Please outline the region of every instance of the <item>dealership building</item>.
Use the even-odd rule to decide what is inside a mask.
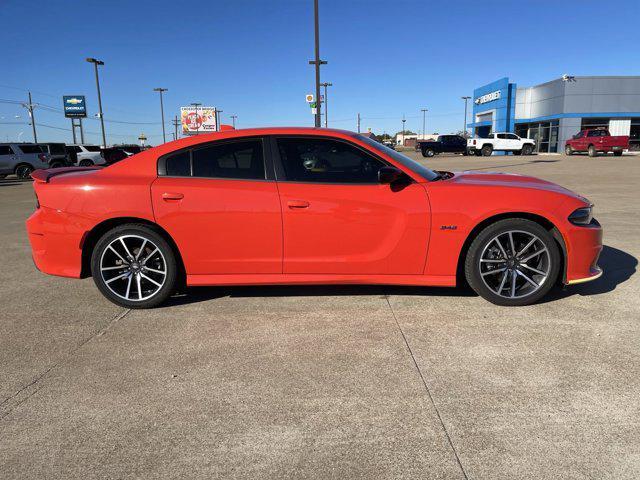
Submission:
[[[519,87],[506,77],[475,89],[473,97],[473,121],[468,124],[475,136],[483,136],[492,132],[509,132],[536,140],[536,150],[541,153],[562,152],[566,141],[582,129],[602,127],[609,129],[612,135],[630,135],[631,149],[640,150],[640,76],[565,76],[533,87]]]

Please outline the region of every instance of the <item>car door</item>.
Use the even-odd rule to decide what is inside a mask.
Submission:
[[[587,139],[586,132],[582,131],[577,134],[575,138],[574,147],[572,147],[576,150],[583,151],[587,149]]]
[[[451,136],[445,135],[441,137],[441,146],[442,152],[451,153],[453,144],[452,146]]]
[[[514,151],[523,149],[522,148],[522,143],[520,138],[516,135],[511,133],[506,133],[508,134],[505,134],[508,144],[508,149]]]
[[[378,183],[378,170],[387,164],[367,149],[348,141],[335,138],[288,136],[272,138],[273,150],[278,173],[278,186],[283,215],[284,260],[283,271],[289,274],[419,274],[423,272],[429,234],[430,214],[427,193],[422,185],[411,181],[395,185]]]
[[[505,133],[499,133],[495,135],[494,148],[494,150],[508,150],[509,148],[509,144]]]
[[[4,174],[12,170],[15,165],[15,156],[11,146],[9,145],[0,145],[0,173]]]
[[[270,176],[266,174],[264,141],[261,137],[228,140],[223,140],[175,152],[160,159],[158,167],[159,177],[152,183],[151,194],[156,220],[174,239],[181,253],[187,273],[191,275],[232,274],[262,274],[282,272],[282,222],[279,196],[272,168]]]

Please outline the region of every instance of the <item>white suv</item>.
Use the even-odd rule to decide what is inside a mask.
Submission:
[[[532,154],[535,148],[534,140],[526,138],[521,138],[513,133],[503,132],[490,134],[483,138],[475,138],[467,140],[467,148],[469,153],[477,155],[487,156],[491,155],[494,151],[500,151],[511,152],[516,155],[528,155]]]
[[[97,145],[70,144],[66,146],[67,151],[70,161],[74,164],[80,166],[105,165],[107,163],[101,153],[101,147]]]

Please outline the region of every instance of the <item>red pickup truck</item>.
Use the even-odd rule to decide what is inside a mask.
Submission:
[[[566,156],[578,152],[588,152],[589,157],[595,157],[601,152],[605,153],[612,152],[617,156],[622,155],[623,150],[629,148],[629,136],[611,136],[608,130],[604,129],[591,129],[587,130],[582,130],[571,139],[566,142],[565,149]]]

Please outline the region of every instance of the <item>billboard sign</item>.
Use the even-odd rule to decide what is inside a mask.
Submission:
[[[199,107],[189,106],[187,107],[181,107],[181,117],[182,131],[184,135],[191,135],[201,133],[208,133],[217,131],[216,124],[216,113],[214,107]]]
[[[65,117],[70,118],[84,118],[87,116],[86,107],[85,96],[79,95],[74,96],[63,96],[63,105]]]

